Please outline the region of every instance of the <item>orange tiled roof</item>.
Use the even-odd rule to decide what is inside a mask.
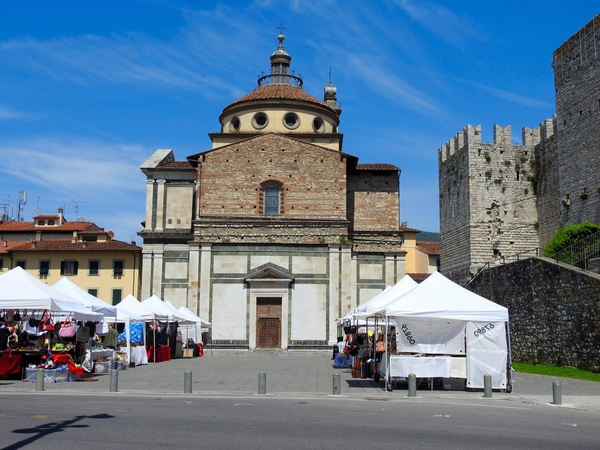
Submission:
[[[402,224],[399,228],[400,231],[409,232],[419,233],[420,231],[420,230],[413,228],[408,227],[406,226],[402,226]]]
[[[426,273],[409,273],[406,275],[409,275],[412,279],[418,283],[422,282],[423,281],[431,275],[432,274]]]
[[[419,250],[420,250],[430,255],[435,255],[439,256],[440,254],[440,244],[439,242],[417,241],[416,244]]]
[[[360,170],[373,170],[392,171],[396,171],[400,169],[396,166],[391,164],[385,163],[366,163],[364,164],[357,164],[357,169]]]
[[[102,230],[91,222],[67,222],[62,225],[50,226],[37,226],[35,222],[29,222],[9,221],[4,223],[0,224],[0,232],[4,232],[17,231],[15,232],[32,231],[57,232],[74,231],[79,231]]]
[[[172,168],[177,169],[184,168],[188,168],[192,169],[193,168],[189,162],[187,161],[171,161],[173,162],[168,162],[160,164],[159,167],[164,168]]]
[[[282,84],[271,84],[269,85],[261,86],[249,94],[238,99],[227,106],[224,111],[233,106],[243,103],[264,100],[292,100],[314,104],[326,108],[335,114],[333,110],[323,102],[305,92],[300,88],[295,86]]]
[[[12,251],[122,251],[126,250],[133,251],[140,251],[143,249],[137,245],[115,240],[100,242],[78,242],[72,243],[71,240],[47,240],[27,242],[21,242],[11,248]]]

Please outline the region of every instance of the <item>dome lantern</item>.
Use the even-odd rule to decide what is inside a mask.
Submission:
[[[283,43],[285,37],[281,31],[285,28],[281,25],[279,26],[280,32],[278,38],[279,44],[277,50],[270,56],[271,64],[271,74],[259,77],[258,82],[259,87],[271,84],[286,85],[290,85],[302,88],[303,82],[301,78],[290,73],[290,62],[292,58],[285,50]]]

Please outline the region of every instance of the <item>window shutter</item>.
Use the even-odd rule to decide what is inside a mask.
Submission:
[[[61,275],[64,275],[65,271],[65,261],[61,261],[60,272]]]
[[[74,266],[73,274],[76,275],[77,275],[78,271],[78,261],[76,261],[75,260],[73,268]]]

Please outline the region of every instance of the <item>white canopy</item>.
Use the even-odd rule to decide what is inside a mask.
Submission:
[[[78,286],[66,277],[62,277],[59,281],[55,283],[52,287],[77,299],[93,311],[104,314],[106,319],[115,318],[117,313],[117,308],[105,302],[90,294]]]
[[[72,313],[74,320],[88,320],[97,321],[102,319],[103,314],[93,312],[84,306],[84,304],[73,297],[65,293],[46,284],[28,273],[20,267],[16,267],[0,277],[0,309],[33,309]]]
[[[212,324],[202,319],[190,310],[184,306],[182,306],[176,310],[182,315],[185,316],[188,320],[199,324],[204,328],[211,328]],[[176,308],[167,300],[165,303],[171,307]]]
[[[383,313],[387,305],[395,301],[407,293],[419,286],[409,275],[405,275],[402,279],[389,289],[387,289],[370,301],[356,308],[356,310],[353,315],[355,319],[368,317]]]
[[[136,298],[129,294],[125,299],[122,300],[119,304],[115,305],[118,310],[123,312],[128,315],[133,315],[141,317],[146,321],[157,320],[165,320],[168,318],[165,316],[159,315],[149,310],[140,303]]]
[[[461,356],[466,354],[466,372],[467,388],[482,388],[484,375],[488,374],[492,376],[492,388],[503,389],[507,387],[507,370],[510,359],[508,351],[507,333],[508,309],[484,298],[462,287],[448,279],[438,272],[434,272],[428,278],[415,288],[385,307],[385,313],[391,321],[392,317],[396,317],[396,350],[400,353],[411,353],[446,356],[445,362],[453,364],[449,355]],[[393,373],[393,364],[397,363],[401,366],[408,361],[401,356],[390,359],[390,372]],[[419,362],[441,362],[444,358],[432,359],[417,358]]]
[[[186,321],[190,322],[190,320],[183,315],[183,314],[173,307],[165,303],[165,302],[155,295],[153,295],[140,303],[146,308],[146,309],[164,317],[170,321]]]
[[[391,316],[435,318],[468,321],[479,321],[502,322],[508,321],[508,309],[484,298],[464,288],[448,279],[438,272],[434,272],[425,280],[415,288],[384,308],[386,315]]]

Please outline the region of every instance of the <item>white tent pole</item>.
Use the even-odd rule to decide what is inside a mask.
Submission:
[[[511,347],[510,334],[510,326],[509,321],[506,321],[506,327],[508,351],[508,370],[510,379],[509,384],[510,382],[511,392],[513,392],[514,388],[513,384],[512,361]]]

